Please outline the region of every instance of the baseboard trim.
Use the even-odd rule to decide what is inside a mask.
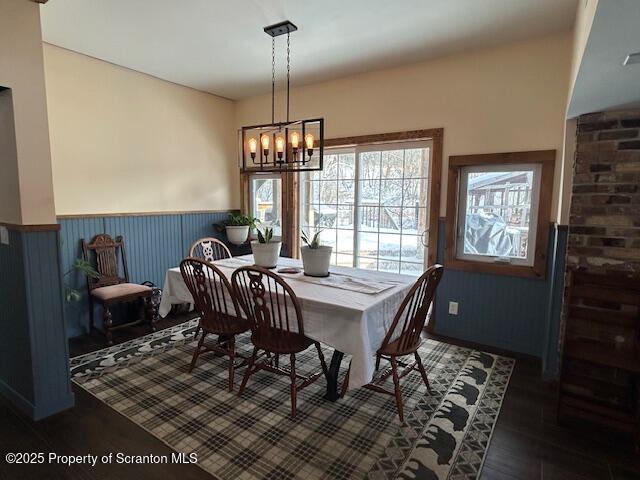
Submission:
[[[72,391],[62,397],[50,400],[41,405],[34,405],[32,402],[16,391],[4,381],[0,380],[0,395],[4,396],[7,400],[19,410],[31,419],[37,421],[73,407],[75,403],[75,397]]]
[[[35,413],[36,409],[32,402],[27,399],[21,394],[16,391],[4,381],[0,379],[0,392],[9,402],[15,406],[22,412],[31,418],[35,418]]]
[[[432,332],[425,332],[426,337],[432,339],[466,348],[470,348],[475,350],[479,350],[494,354],[513,358],[518,361],[523,362],[541,367],[541,359],[535,356],[488,345],[478,343]]]
[[[40,406],[36,406],[32,417],[34,421],[37,421],[58,413],[73,407],[75,403],[75,396],[71,391],[68,395],[46,402],[46,405]]]

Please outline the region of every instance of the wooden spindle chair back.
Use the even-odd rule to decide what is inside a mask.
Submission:
[[[191,247],[189,253],[189,257],[203,259],[210,263],[214,262],[214,261],[233,257],[227,246],[221,241],[213,237],[205,237],[197,240]]]
[[[422,362],[418,349],[421,344],[421,333],[426,321],[439,283],[443,273],[443,266],[435,265],[428,268],[417,280],[406,295],[397,312],[384,338],[381,346],[376,353],[376,371],[382,358],[390,361],[391,367],[364,387],[394,396],[400,421],[404,422],[404,415],[402,398],[400,386],[400,379],[413,371],[419,372],[428,391],[430,387],[427,372]],[[394,390],[390,391],[383,386],[385,380],[390,374],[393,378]],[[400,361],[398,358],[413,354],[415,362],[408,364]],[[343,383],[342,393],[344,397],[348,388],[350,368]],[[405,368],[399,372],[399,365]]]
[[[384,354],[403,355],[415,352],[420,344],[420,336],[427,318],[439,283],[443,273],[443,266],[435,265],[428,268],[414,284],[403,300],[385,337],[379,351]]]
[[[259,371],[263,370],[290,377],[291,415],[296,416],[297,392],[313,383],[322,376],[326,376],[328,371],[319,342],[310,339],[304,335],[303,320],[299,301],[291,287],[278,275],[260,267],[247,266],[236,269],[232,276],[232,283],[240,304],[250,322],[252,333],[251,339],[254,346],[239,392],[241,396],[250,376]],[[296,372],[296,353],[302,352],[314,344],[321,364],[321,370],[308,376],[302,376]],[[289,354],[289,371],[279,368],[279,357],[283,354]],[[258,350],[264,350],[269,358],[265,361],[258,362]]]
[[[303,319],[299,302],[297,297],[289,285],[279,275],[259,267],[248,266],[236,269],[232,276],[232,281],[239,303],[250,322],[254,340],[258,342],[261,348],[274,352],[289,351],[293,346],[289,340],[298,340],[304,337]]]
[[[193,298],[196,310],[201,316],[200,322],[205,331],[221,334],[233,332],[237,328],[239,313],[238,303],[229,281],[221,271],[214,265],[204,260],[196,258],[187,258],[180,263],[180,271],[187,287]]]
[[[100,277],[94,278],[87,276],[88,286],[90,291],[96,288],[120,284],[129,282],[128,270],[124,240],[122,236],[117,236],[115,240],[109,234],[97,234],[92,241],[88,243],[82,240],[83,259],[93,264]],[[118,251],[119,251],[123,269],[123,276],[120,275],[118,265]]]

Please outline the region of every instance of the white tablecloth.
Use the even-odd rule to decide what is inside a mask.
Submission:
[[[389,273],[342,267],[331,267],[331,271],[339,275],[353,277],[357,283],[361,280],[374,282],[389,287],[378,293],[366,293],[339,288],[330,284],[324,285],[314,280],[312,284],[301,274],[281,274],[292,288],[300,301],[302,309],[305,333],[308,337],[330,346],[352,357],[349,389],[357,388],[371,381],[375,370],[375,353],[380,346],[401,302],[415,280],[415,277]],[[182,278],[179,268],[172,268],[166,272],[162,299],[160,306],[160,315],[164,317],[169,313],[172,303],[193,303],[192,298]],[[236,268],[243,264],[250,265],[254,263],[251,255],[215,262],[229,279]],[[279,258],[278,267],[291,266],[301,267],[301,261],[287,258]]]

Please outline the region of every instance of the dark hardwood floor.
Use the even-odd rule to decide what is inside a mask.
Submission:
[[[602,432],[594,432],[584,428],[558,426],[555,422],[555,387],[540,381],[539,366],[528,358],[517,362],[503,405],[486,459],[481,479],[554,480],[619,480],[640,479],[640,459],[622,439],[609,437]],[[61,479],[173,479],[188,480],[213,478],[195,465],[125,465],[69,466],[48,464],[39,466],[7,465],[3,456],[8,452],[55,452],[61,455],[106,455],[112,452],[121,452],[127,455],[171,455],[171,450],[158,440],[75,385],[76,404],[74,408],[38,422],[32,422],[0,397],[0,474],[0,480]],[[71,340],[69,353],[73,356],[104,347],[104,338],[99,334]],[[114,341],[119,342],[148,333],[147,327],[143,325],[114,333]],[[189,317],[182,315],[160,321],[158,328],[164,328],[184,321]]]

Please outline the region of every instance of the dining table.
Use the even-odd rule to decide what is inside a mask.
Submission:
[[[345,355],[351,356],[351,368],[348,380],[348,389],[354,389],[371,382],[375,373],[375,357],[401,303],[417,277],[388,272],[332,265],[328,277],[313,277],[304,275],[302,261],[280,256],[277,266],[272,270],[282,277],[292,288],[300,303],[305,336],[334,349],[328,369],[326,399],[334,402],[340,397],[339,378],[341,365]],[[166,271],[159,313],[163,317],[168,315],[173,304],[193,303],[193,299],[182,277],[179,266]],[[213,262],[231,282],[232,273],[238,268],[255,264],[252,254],[219,260]],[[284,273],[278,271],[287,268],[298,269],[297,273]]]

